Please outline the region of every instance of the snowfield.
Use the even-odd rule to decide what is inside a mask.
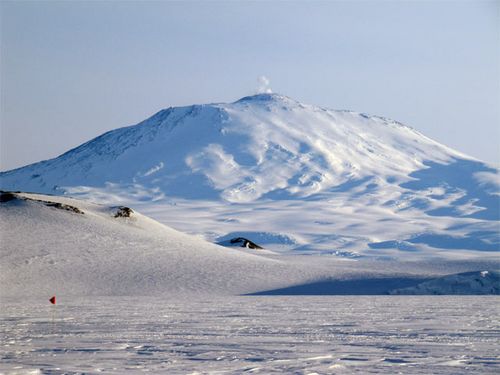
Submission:
[[[290,272],[292,267],[285,267],[281,261],[264,258],[236,249],[227,249],[176,231],[135,212],[129,217],[115,217],[117,208],[96,205],[65,198],[20,193],[17,198],[1,204],[0,226],[2,230],[1,294],[16,296],[57,294],[62,295],[135,295],[162,294],[244,293],[251,292],[277,284],[286,280],[298,282],[308,277],[307,272]],[[44,202],[56,202],[77,208],[81,213],[49,206]],[[292,274],[285,278],[282,273]]]
[[[499,326],[498,297],[363,296],[351,297],[332,296],[328,297],[230,297],[187,299],[121,297],[61,299],[60,305],[50,306],[46,300],[3,301],[0,316],[1,352],[0,373],[11,374],[135,374],[147,372],[157,374],[468,374],[497,374],[500,370],[498,339]]]
[[[95,295],[162,296],[269,294],[274,295],[303,294],[307,295],[416,293],[403,288],[419,287],[420,292],[427,290],[418,284],[436,280],[427,294],[498,294],[498,274],[493,271],[500,268],[497,257],[492,256],[474,260],[447,260],[438,258],[407,262],[380,259],[322,255],[287,255],[270,251],[233,247],[222,247],[193,236],[184,234],[148,218],[130,208],[103,206],[64,197],[22,193],[1,193],[0,226],[2,230],[2,260],[0,266],[0,296],[23,298],[31,296],[42,298],[55,294],[62,297]],[[472,271],[469,275],[460,275],[461,283],[469,277],[472,288],[450,289],[450,279],[439,277]],[[473,282],[480,275],[481,283]],[[440,279],[444,285],[440,293]]]

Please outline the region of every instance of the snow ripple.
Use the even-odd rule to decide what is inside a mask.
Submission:
[[[420,297],[379,296],[375,297],[232,297],[213,300],[174,300],[120,297],[78,300],[63,300],[56,307],[37,301],[11,302],[4,299],[0,317],[2,341],[0,373],[93,374],[103,372],[107,374],[136,373],[147,371],[154,373],[258,373],[262,374],[277,373],[392,373],[419,374],[498,373],[500,369],[497,344],[500,327],[498,316],[498,297]]]

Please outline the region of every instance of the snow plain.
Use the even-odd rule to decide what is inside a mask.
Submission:
[[[497,374],[500,370],[500,349],[497,341],[500,330],[499,297],[417,296],[370,296],[290,297],[247,297],[165,299],[142,297],[123,297],[60,299],[60,305],[51,306],[44,300],[3,300],[0,315],[1,351],[0,374],[137,374],[141,373],[186,374],[424,374]]]

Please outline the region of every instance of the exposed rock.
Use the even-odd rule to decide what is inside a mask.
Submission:
[[[12,192],[0,191],[0,203],[4,203],[15,200],[31,201],[35,202],[39,202],[45,204],[46,206],[64,210],[80,214],[84,214],[85,213],[78,208],[70,205],[57,202],[48,201],[29,198],[28,197],[20,196]]]
[[[124,206],[120,206],[116,207],[117,210],[114,216],[115,218],[122,217],[130,217],[133,213],[134,212],[131,208]]]
[[[40,201],[41,202],[45,203],[45,205],[49,207],[53,207],[58,209],[62,209],[68,211],[80,214],[84,214],[84,212],[80,210],[80,209],[74,206],[69,205],[56,202]]]
[[[2,192],[4,191],[0,192],[0,203],[3,203],[11,201],[19,198],[16,194],[9,192]]]
[[[234,245],[238,245],[242,247],[253,249],[262,249],[264,248],[247,239],[242,237],[238,237],[230,240],[230,243]]]

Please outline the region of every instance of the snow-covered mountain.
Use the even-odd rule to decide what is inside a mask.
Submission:
[[[324,252],[352,257],[363,255],[402,255],[406,257],[424,254],[459,257],[496,253],[499,249],[500,188],[498,169],[437,143],[409,127],[385,118],[347,111],[336,111],[303,104],[287,97],[275,94],[258,94],[227,104],[196,105],[163,110],[137,125],[110,131],[56,158],[0,174],[1,189],[73,195],[101,202],[133,205],[163,223],[185,232],[199,234],[212,241],[242,236],[268,248]]]

